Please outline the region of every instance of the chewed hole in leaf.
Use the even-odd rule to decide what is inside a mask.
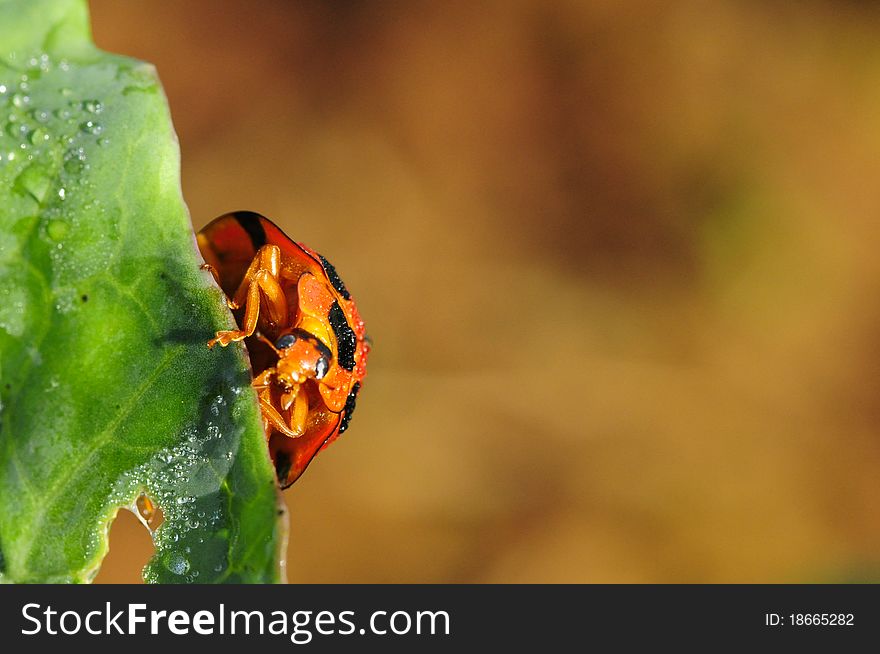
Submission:
[[[155,553],[155,548],[151,534],[143,525],[140,517],[129,511],[121,510],[111,525],[109,535],[109,551],[102,563],[100,570],[95,578],[93,583],[143,583],[142,570]]]

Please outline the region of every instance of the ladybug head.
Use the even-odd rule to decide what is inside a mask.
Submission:
[[[276,373],[275,377],[278,383],[287,390],[292,390],[309,379],[321,380],[328,373],[332,360],[332,354],[329,348],[314,335],[300,328],[296,328],[278,338],[274,345],[279,357],[276,367]]]

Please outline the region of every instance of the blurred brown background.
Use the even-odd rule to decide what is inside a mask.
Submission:
[[[292,514],[288,574],[291,582],[751,582],[880,580],[880,294],[880,6],[862,2],[629,2],[406,2],[90,1],[97,44],[157,64],[181,141],[184,193],[197,228],[229,209],[257,209],[333,260],[354,294],[376,344],[352,429],[285,494]],[[146,531],[123,511],[114,527],[102,581],[135,581],[152,548]]]

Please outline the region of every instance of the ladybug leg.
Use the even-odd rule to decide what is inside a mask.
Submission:
[[[287,302],[283,290],[276,277],[266,270],[259,270],[254,276],[248,289],[244,320],[241,329],[238,333],[244,335],[233,340],[241,340],[245,337],[253,334],[257,327],[262,300],[267,310],[267,321],[273,324],[280,324],[284,322],[287,316]]]
[[[293,404],[290,414],[290,423],[293,430],[304,434],[306,426],[306,421],[308,416],[309,404],[307,395],[304,388],[300,387]]]
[[[253,280],[260,271],[267,271],[273,278],[279,279],[281,272],[281,252],[279,247],[275,245],[265,245],[259,249],[250,264],[233,298],[240,305],[246,299],[250,285]]]
[[[286,422],[281,414],[277,410],[268,400],[261,398],[260,405],[263,417],[264,425],[267,435],[270,433],[269,427],[274,429],[289,437],[294,438],[301,436],[303,432],[297,432],[291,429]]]
[[[262,389],[269,388],[271,384],[271,379],[275,372],[275,368],[269,368],[260,373],[259,375],[254,378],[252,384],[255,389]]]
[[[218,343],[225,348],[230,342],[240,341],[252,335],[256,329],[260,315],[261,304],[265,307],[267,315],[264,319],[271,324],[282,324],[287,318],[287,301],[279,281],[280,271],[280,249],[272,244],[261,248],[251,265],[232,301],[239,306],[245,301],[245,316],[240,330],[218,331],[215,337],[208,342],[208,348]]]
[[[289,424],[292,430],[297,433],[304,433],[308,415],[309,403],[307,394],[304,387],[301,384],[297,389],[284,393],[281,397],[281,401],[282,409],[288,411],[289,419]]]
[[[272,407],[271,383],[270,378],[272,370],[270,369],[260,374],[253,382],[253,386],[257,392],[261,411],[261,419],[264,432],[268,439],[273,430],[270,425],[270,421],[267,410],[263,407],[264,403]]]
[[[272,429],[276,430],[291,438],[298,437],[304,433],[308,409],[308,400],[303,388],[293,393],[286,393],[281,397],[282,411],[288,411],[293,404],[293,410],[288,412],[291,416],[289,425],[282,414],[273,403],[270,391],[272,377],[275,372],[275,368],[269,368],[258,375],[253,382],[253,386],[258,392],[264,430],[268,436]]]
[[[203,270],[208,270],[212,275],[214,279],[218,286],[220,286],[220,282],[219,273],[215,267],[207,263],[203,263],[199,268]],[[239,305],[230,298],[225,296],[224,294],[227,306],[232,310],[235,310],[239,308]]]

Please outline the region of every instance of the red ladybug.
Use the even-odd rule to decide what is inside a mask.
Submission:
[[[198,232],[197,242],[206,263],[204,267],[211,270],[225,294],[239,326],[238,330],[220,331],[208,343],[209,347],[244,340],[248,350],[271,454],[282,489],[290,486],[302,473],[316,454],[347,429],[366,370],[366,361],[370,348],[356,304],[332,265],[324,257],[285,235],[275,224],[260,214],[243,211],[220,216]]]

